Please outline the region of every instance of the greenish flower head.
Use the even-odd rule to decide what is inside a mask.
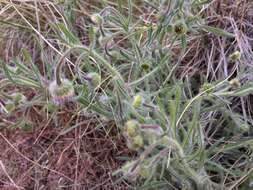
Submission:
[[[72,83],[72,82],[67,79],[62,79],[62,82],[59,86],[56,81],[51,82],[49,86],[49,92],[51,96],[54,103],[58,105],[60,104],[64,104],[66,102],[70,101],[73,97],[75,93],[74,91],[74,87]]]
[[[150,65],[147,63],[143,63],[142,62],[141,67],[144,71],[148,71],[150,69]]]
[[[143,71],[148,71],[150,68],[152,64],[153,63],[149,60],[144,61],[143,64],[142,62],[140,66]]]
[[[209,83],[204,83],[200,90],[201,92],[205,92],[204,91],[209,94],[213,92],[214,90],[213,85]]]
[[[139,174],[141,178],[146,179],[149,177],[150,177],[151,173],[150,168],[151,170],[150,165],[150,164],[148,160],[144,160],[143,163],[141,163],[139,170]]]
[[[241,56],[241,53],[238,51],[236,51],[229,56],[230,60],[234,62],[240,60]]]
[[[163,134],[163,132],[162,128],[158,125],[141,125],[141,129],[142,135],[146,143],[151,144],[155,143],[158,139],[159,140]]]
[[[18,105],[26,101],[26,97],[21,93],[17,92],[19,93],[15,93],[11,94],[12,99],[15,105]]]
[[[135,181],[138,176],[139,169],[138,165],[136,168],[135,164],[136,166],[136,161],[128,161],[130,162],[126,162],[122,167],[121,170],[125,178],[126,177],[128,180]]]
[[[129,138],[127,144],[129,149],[137,151],[140,149],[144,146],[144,141],[142,136],[140,135],[138,135],[132,138]]]
[[[138,108],[142,105],[143,101],[143,97],[141,95],[138,95],[134,96],[133,100],[132,105],[134,108]]]
[[[134,137],[138,135],[139,133],[139,123],[135,120],[128,120],[130,121],[126,122],[125,127],[127,137]]]
[[[95,24],[99,26],[100,25],[103,23],[103,19],[100,14],[94,13],[96,14],[92,14],[90,17],[91,21]]]
[[[163,136],[160,140],[161,145],[168,146],[170,141],[170,138],[167,136]]]
[[[112,34],[108,33],[104,36],[102,35],[99,36],[98,40],[99,44],[101,47],[105,47],[109,50],[110,50],[114,43],[113,37]]]
[[[230,80],[229,83],[229,84],[233,90],[235,90],[241,87],[240,81],[239,80],[235,78],[235,79]]]
[[[44,110],[49,113],[52,113],[57,110],[57,106],[53,103],[52,102],[48,102],[48,103],[44,105]]]
[[[91,87],[95,88],[99,86],[101,83],[101,75],[99,75],[99,74],[95,72],[90,72],[92,73],[88,73],[86,77],[86,78],[88,81]]]
[[[180,21],[181,22],[177,22],[174,26],[173,28],[174,34],[175,32],[178,36],[185,35],[186,34],[188,30],[186,24],[184,22]]]

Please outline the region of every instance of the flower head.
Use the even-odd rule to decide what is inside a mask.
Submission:
[[[90,17],[91,21],[95,24],[97,25],[101,25],[103,23],[103,19],[100,14],[94,13],[96,14],[92,14]]]
[[[127,139],[127,144],[128,148],[132,150],[136,150],[136,151],[140,149],[144,146],[144,141],[142,136],[141,135],[137,135],[137,136],[130,138]]]
[[[139,133],[139,123],[135,120],[130,120],[126,122],[125,126],[126,136],[129,137],[134,137],[138,135]]]
[[[148,179],[146,178],[150,177],[151,173],[150,169],[151,170],[152,169],[150,165],[150,162],[148,160],[144,160],[140,165],[139,172],[140,177],[144,179]]]
[[[149,144],[153,144],[155,142],[160,139],[160,138],[163,134],[163,130],[162,129],[159,125],[154,125],[150,124],[152,125],[141,125],[141,131],[145,141],[147,141]]]
[[[85,78],[89,83],[91,87],[95,88],[99,86],[101,83],[101,77],[98,73],[94,72],[91,72],[90,74],[89,72]]]
[[[151,66],[147,63],[143,63],[142,62],[141,67],[144,71],[148,71],[150,67]]]
[[[75,94],[74,89],[72,82],[67,79],[62,79],[62,81],[60,85],[59,86],[55,80],[49,84],[49,92],[52,98],[54,103],[58,105],[60,104],[64,104],[64,103],[69,101],[73,98],[74,94]]]
[[[143,101],[143,99],[141,95],[138,95],[134,96],[133,100],[132,105],[134,108],[138,108],[142,105]]]
[[[101,47],[106,48],[106,50],[111,51],[114,44],[115,44],[114,40],[113,36],[114,37],[112,33],[106,33],[103,35],[101,34],[98,38],[98,42]]]
[[[128,180],[135,181],[137,179],[139,171],[139,166],[135,164],[137,164],[136,161],[131,161],[127,162],[123,165],[121,170],[123,174],[123,176],[127,178]]]
[[[204,91],[208,94],[212,93],[214,90],[214,88],[212,84],[210,83],[204,83],[200,90],[201,92],[205,92]]]
[[[15,105],[18,105],[26,101],[26,96],[25,96],[21,93],[18,92],[16,93],[11,94],[12,100]]]
[[[180,36],[186,34],[188,29],[187,28],[186,24],[185,23],[181,21],[182,22],[178,22],[174,25],[173,29],[176,34]]]
[[[234,62],[240,60],[241,56],[241,53],[238,51],[236,51],[229,56],[230,60]]]
[[[241,85],[239,80],[235,78],[235,79],[230,80],[229,83],[229,84],[233,90],[237,90],[236,89],[240,88]]]

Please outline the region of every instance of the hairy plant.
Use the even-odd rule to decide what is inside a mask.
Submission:
[[[24,2],[0,0],[2,9],[0,16],[3,52],[0,71],[0,90],[2,123],[3,127],[11,116],[21,113],[23,117],[17,117],[12,126],[27,129],[27,124],[32,125],[26,114],[28,109],[36,106],[46,115],[55,115],[64,107],[74,103],[73,115],[88,117],[96,116],[97,122],[102,124],[112,120],[125,138],[128,148],[136,152],[136,156],[127,158],[127,162],[113,174],[119,179],[114,183],[127,182],[129,189],[218,189],[247,189],[252,188],[253,179],[252,160],[253,141],[252,98],[253,87],[252,78],[252,36],[253,6],[251,1],[242,1],[167,0],[89,1],[76,0],[72,1],[40,1]],[[70,126],[61,130],[62,135],[80,126],[74,123]],[[34,92],[28,97],[27,91]]]

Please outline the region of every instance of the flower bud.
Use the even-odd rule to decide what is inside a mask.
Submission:
[[[100,46],[102,47],[106,47],[107,50],[111,50],[114,43],[113,37],[112,34],[108,33],[104,36],[102,35],[99,36],[98,41]]]
[[[178,142],[171,138],[167,136],[162,136],[164,137],[160,138],[159,143],[160,141],[161,145],[165,145],[164,146],[172,148],[174,150],[182,151],[179,144],[178,143]]]
[[[229,84],[233,90],[235,90],[239,88],[240,88],[241,85],[239,80],[237,79],[233,79],[229,81]]]
[[[137,150],[136,151],[143,147],[144,146],[144,142],[143,139],[141,135],[138,135],[130,139],[127,140],[129,140],[128,143],[128,148],[133,150]]]
[[[158,140],[159,140],[162,135],[163,135],[163,131],[159,125],[141,125],[141,131],[143,135],[145,141],[146,141],[150,144],[152,144]]]
[[[175,24],[173,28],[174,32],[178,35],[180,36],[186,34],[188,29],[187,28],[186,24],[183,22],[179,22]]]
[[[64,103],[69,101],[73,98],[74,94],[75,94],[74,89],[72,82],[67,79],[62,79],[62,81],[60,85],[57,84],[56,80],[50,83],[48,89],[54,103],[58,105],[60,104],[64,104]]]
[[[142,179],[147,179],[151,174],[149,162],[147,160],[143,160],[145,161],[140,165],[139,172],[140,177],[144,178]]]
[[[170,138],[167,136],[163,136],[160,140],[161,145],[168,146],[170,141]]]
[[[119,52],[115,50],[111,50],[109,53],[110,57],[112,61],[112,62],[116,62],[117,61],[122,60],[122,58],[120,52]]]
[[[90,17],[91,21],[95,24],[97,25],[101,25],[103,23],[103,19],[100,14],[94,13],[96,14],[92,14]]]
[[[91,86],[91,87],[95,88],[99,86],[101,83],[101,77],[98,73],[94,72],[91,72],[90,74],[89,72],[85,78],[89,83]]]
[[[123,165],[121,170],[123,173],[124,177],[125,177],[132,181],[135,181],[138,175],[139,169],[138,165],[137,167],[136,165],[136,161],[130,161],[132,162],[128,162]]]
[[[238,51],[236,51],[229,56],[230,60],[234,62],[240,60],[241,56],[241,53]]]
[[[243,132],[248,132],[250,130],[250,126],[246,123],[242,124],[239,126],[239,128],[240,132],[245,133]]]
[[[13,93],[11,94],[9,99],[5,102],[4,108],[5,112],[9,113],[13,112],[17,107],[18,109],[18,106],[26,101],[26,97],[21,93],[17,92],[18,93]]]
[[[142,70],[147,71],[150,69],[150,65],[147,63],[142,63],[141,66]]]
[[[205,92],[209,94],[212,93],[214,90],[213,85],[209,83],[204,83],[200,90],[202,92],[207,91]]]
[[[136,95],[136,97],[135,95],[132,103],[132,106],[135,108],[139,108],[142,104],[143,103],[143,99],[141,95]]]
[[[127,137],[133,137],[138,135],[139,133],[139,123],[137,121],[133,120],[129,120],[125,125],[125,128]]]
[[[44,105],[44,111],[50,113],[54,113],[52,112],[56,111],[57,107],[56,105],[50,102],[48,102],[48,103]]]
[[[23,94],[18,92],[19,93],[13,93],[11,96],[13,101],[15,105],[18,105],[26,101],[26,98]]]

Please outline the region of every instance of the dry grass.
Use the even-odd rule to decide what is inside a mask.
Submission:
[[[96,126],[92,119],[79,118],[74,121],[80,123],[79,127],[63,135],[59,135],[62,130],[49,123],[45,126],[45,121],[33,122],[33,126],[37,129],[28,133],[18,130],[1,131],[0,146],[1,152],[0,159],[12,180],[8,179],[8,175],[1,170],[0,177],[1,180],[0,185],[1,189],[15,189],[14,185],[11,181],[15,181],[15,185],[23,189],[81,189],[127,189],[127,185],[122,184],[118,185],[113,185],[114,178],[110,175],[122,164],[120,157],[125,157],[130,156],[130,151],[126,148],[124,140],[118,134],[113,125],[109,123],[104,125],[108,129],[108,134],[102,129]],[[59,115],[61,123],[72,123],[70,110],[62,110]],[[32,114],[32,118],[36,115]]]

